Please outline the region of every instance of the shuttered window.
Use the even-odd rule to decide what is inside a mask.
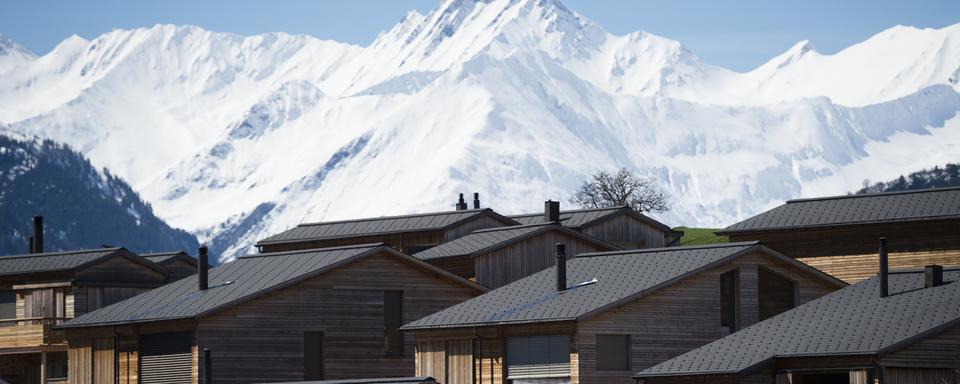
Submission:
[[[721,325],[727,333],[731,333],[737,330],[737,307],[739,292],[739,270],[735,270],[724,273],[720,277],[720,309]]]
[[[324,375],[324,364],[323,341],[324,336],[323,332],[304,332],[304,353],[303,357],[304,367],[304,380],[322,380]]]
[[[403,353],[403,334],[399,329],[403,324],[403,291],[389,290],[391,291],[384,291],[384,327],[385,331],[384,338],[385,341],[384,348],[385,355],[389,357],[402,357]]]
[[[141,336],[140,345],[140,370],[141,384],[191,384],[193,332],[178,332],[174,333],[150,334]]]
[[[14,291],[10,290],[0,290],[0,320],[9,320],[16,319],[16,295]],[[0,322],[0,327],[7,326],[12,326],[16,325],[16,322],[11,321],[9,322]]]
[[[506,358],[508,379],[513,380],[549,378],[564,378],[570,376],[570,346],[571,340],[569,335],[550,335],[548,336],[513,337],[507,338],[507,345]]]
[[[630,335],[607,334],[596,335],[597,361],[597,370],[629,370],[631,358],[630,353]]]
[[[795,293],[796,289],[796,283],[789,279],[765,268],[758,268],[759,317],[761,321],[765,320],[793,308],[796,303]]]

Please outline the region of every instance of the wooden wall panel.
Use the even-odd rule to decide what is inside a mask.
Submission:
[[[878,362],[884,366],[927,368],[947,368],[960,369],[960,326],[956,326],[941,333],[919,341],[907,347],[881,357]]]
[[[199,347],[211,348],[214,364],[214,378],[217,383],[246,383],[303,380],[303,331],[324,332],[325,379],[401,376],[414,375],[413,336],[405,333],[405,355],[400,358],[385,357],[384,351],[383,290],[404,290],[404,322],[410,322],[475,296],[478,292],[434,274],[388,254],[370,256],[320,276],[211,315],[201,320],[198,331]]]
[[[745,326],[756,322],[758,314],[756,273],[758,265],[778,273],[799,283],[798,305],[832,292],[835,288],[792,266],[757,253],[753,253],[711,270],[695,275],[646,297],[600,314],[593,318],[581,322],[578,329],[579,370],[581,381],[585,383],[629,383],[633,373],[638,372],[722,337],[720,322],[720,275],[735,268],[740,269],[740,302],[741,325]],[[624,371],[601,371],[596,369],[596,334],[631,334],[631,368]]]
[[[884,368],[884,384],[954,384],[960,382],[960,372],[956,368],[950,369],[931,369],[909,368]]]
[[[620,214],[605,220],[602,220],[583,228],[583,233],[587,234],[628,249],[641,248],[652,248],[663,247],[667,245],[668,233],[659,228],[653,226],[627,214]]]
[[[960,250],[960,220],[948,220],[883,224],[868,224],[837,227],[827,227],[738,233],[730,235],[730,241],[763,241],[766,245],[792,257],[805,257],[870,254],[877,252],[879,237],[888,237],[888,246],[891,252],[911,252],[941,250]]]
[[[475,279],[475,262],[472,256],[467,255],[463,256],[450,257],[432,260],[428,260],[427,262],[439,268],[463,278],[468,279]]]
[[[556,242],[565,243],[568,258],[573,258],[575,254],[590,252],[604,251],[609,249],[603,249],[593,243],[588,242],[559,231],[551,231],[522,240],[517,243],[475,257],[476,282],[492,289],[505,285],[550,267],[556,265],[555,246]],[[580,283],[571,281],[570,285]]]
[[[72,384],[94,384],[92,380],[93,376],[93,347],[90,339],[84,340],[75,340],[71,341],[68,351],[68,381]]]
[[[488,215],[479,215],[470,220],[463,222],[444,231],[442,242],[447,242],[464,236],[476,230],[506,226],[507,224]]]
[[[878,253],[869,253],[871,254],[797,258],[798,260],[851,284],[875,276],[878,271]],[[940,250],[909,252],[896,252],[887,254],[890,269],[914,268],[923,267],[927,265],[936,264],[944,266],[960,266],[960,249]]]
[[[159,285],[163,284],[166,278],[166,274],[154,270],[124,257],[117,256],[110,258],[90,267],[76,273],[74,280],[82,282],[110,282],[121,283],[154,284]]]

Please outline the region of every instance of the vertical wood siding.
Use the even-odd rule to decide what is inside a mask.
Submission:
[[[583,233],[587,234],[600,239],[628,249],[643,248],[652,248],[663,247],[667,245],[668,234],[661,229],[653,226],[627,214],[621,214],[610,218],[594,223],[583,228]]]
[[[846,282],[852,284],[874,276],[878,273],[878,253],[855,255],[811,257],[797,258],[799,260]],[[910,252],[896,252],[888,254],[889,269],[912,268],[923,267],[927,265],[936,264],[944,266],[960,266],[960,249],[953,250],[941,250]]]
[[[517,243],[475,257],[476,282],[489,288],[496,288],[556,265],[555,244],[559,242],[566,244],[568,259],[579,253],[602,251],[608,250],[591,243],[558,231],[550,231],[523,240]],[[578,282],[569,282],[573,284]]]
[[[325,379],[366,378],[396,376],[410,376],[414,374],[413,335],[404,334],[405,354],[400,358],[386,357],[384,351],[383,290],[404,290],[404,324],[476,296],[478,292],[434,274],[388,254],[373,255],[314,278],[211,315],[201,319],[198,330],[199,346],[211,349],[214,362],[213,375],[217,383],[249,383],[303,380],[303,331],[324,332]]]
[[[578,329],[579,367],[581,381],[585,383],[630,383],[633,374],[722,337],[720,323],[720,275],[736,268],[740,270],[740,319],[742,327],[755,323],[758,317],[757,266],[762,266],[799,283],[798,305],[814,299],[830,292],[835,289],[797,268],[757,253],[743,256],[729,263],[686,279],[646,297],[581,322]],[[628,371],[601,371],[596,369],[596,334],[631,334],[631,365]]]
[[[951,368],[960,370],[960,326],[956,326],[941,333],[919,341],[905,348],[883,356],[879,360],[880,364],[884,366],[928,368]],[[924,314],[916,314],[920,317]]]
[[[106,260],[86,269],[77,272],[74,279],[81,282],[106,282],[147,284],[151,283],[159,285],[165,282],[166,276],[165,274],[149,268],[124,257],[117,256]]]
[[[464,236],[477,230],[504,226],[508,224],[488,215],[478,215],[471,219],[455,226],[451,227],[444,231],[442,242],[447,242]]]

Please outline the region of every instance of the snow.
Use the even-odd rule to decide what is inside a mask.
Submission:
[[[832,55],[820,54],[804,40],[754,70],[741,73],[707,64],[676,41],[641,31],[615,36],[554,0],[448,0],[426,15],[412,12],[366,47],[279,33],[243,36],[172,25],[109,32],[90,41],[71,36],[45,57],[21,59],[5,73],[0,61],[0,122],[10,124],[0,130],[70,143],[95,163],[126,179],[165,221],[198,234],[203,242],[230,242],[224,259],[250,251],[254,241],[302,222],[450,209],[457,193],[481,192],[482,203],[504,213],[534,211],[548,197],[565,201],[581,180],[598,169],[628,166],[658,178],[675,199],[674,209],[658,218],[672,225],[724,226],[794,197],[843,193],[860,187],[862,179],[881,180],[951,160],[960,142],[960,24],[936,30],[897,26]]]

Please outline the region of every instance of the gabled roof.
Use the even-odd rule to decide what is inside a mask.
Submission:
[[[145,254],[141,254],[141,257],[161,265],[178,260],[182,260],[193,265],[198,265],[197,259],[182,251],[176,251],[174,252],[155,253]]]
[[[721,234],[744,232],[849,225],[904,222],[945,219],[960,219],[960,187],[910,191],[879,193],[790,200],[784,204],[715,232]]]
[[[578,228],[611,218],[621,214],[627,214],[650,225],[669,232],[671,228],[662,223],[635,211],[628,206],[619,206],[617,207],[598,208],[574,210],[566,210],[560,212],[560,223],[565,226],[571,228]],[[541,224],[546,222],[543,213],[530,213],[526,214],[512,215],[509,217],[525,225],[534,224]]]
[[[449,257],[469,255],[474,256],[501,248],[540,234],[552,231],[558,231],[594,244],[607,250],[616,250],[621,248],[557,224],[535,224],[533,225],[511,226],[478,230],[467,235],[420,252],[412,255],[422,260],[431,260]]]
[[[897,350],[911,343],[960,323],[960,269],[944,270],[944,282],[950,282],[934,288],[924,288],[924,275],[922,271],[892,272],[889,277],[890,296],[880,298],[877,276],[834,292],[643,371],[637,377],[710,375],[723,374],[747,374],[779,357],[874,355],[880,355]]]
[[[0,256],[0,276],[8,276],[39,273],[60,272],[75,272],[98,263],[111,257],[124,257],[161,273],[168,273],[165,268],[132,253],[121,247],[112,247],[83,250],[2,256]]]
[[[278,289],[283,288],[371,255],[382,253],[390,254],[466,286],[484,292],[484,288],[412,257],[398,252],[391,248],[379,243],[371,244],[243,256],[232,262],[210,269],[208,289],[203,291],[198,290],[198,275],[193,275],[65,322],[61,327],[66,328],[136,323],[167,320],[197,318],[234,305],[242,303]]]
[[[773,257],[809,271],[838,286],[845,284],[790,258],[779,254],[756,242],[742,242],[697,246],[676,247],[581,254],[567,262],[567,280],[571,288],[562,293],[555,290],[555,266],[544,270],[477,297],[405,325],[403,329],[449,328],[579,320],[632,301],[666,286],[755,250],[761,250]]]
[[[294,228],[261,240],[256,245],[262,245],[363,236],[445,229],[482,215],[489,215],[502,221],[507,225],[516,225],[515,221],[499,214],[488,208],[440,212],[397,216],[391,216],[301,224]]]

